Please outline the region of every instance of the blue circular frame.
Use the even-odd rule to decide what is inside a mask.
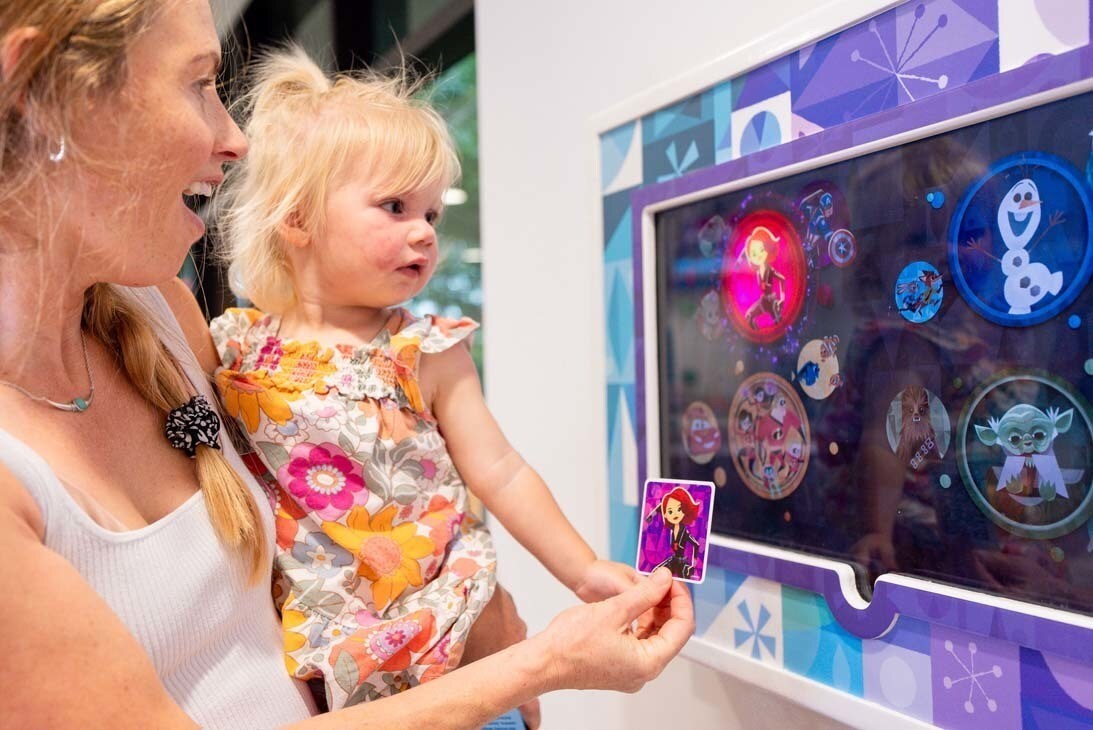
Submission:
[[[987,172],[968,187],[961,198],[950,221],[948,233],[948,263],[952,280],[961,295],[971,308],[986,319],[1000,325],[1020,327],[1035,325],[1051,319],[1075,301],[1084,289],[1093,268],[1093,206],[1084,183],[1070,163],[1054,155],[1040,152],[1023,152],[1008,156],[994,163]],[[1087,227],[1084,256],[1080,268],[1072,281],[1050,305],[1025,315],[1012,315],[1000,311],[981,300],[965,279],[959,260],[959,230],[969,205],[981,188],[994,177],[1012,167],[1035,165],[1047,168],[1063,177],[1073,187],[1084,207]]]

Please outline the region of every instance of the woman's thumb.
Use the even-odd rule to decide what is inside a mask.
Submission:
[[[628,622],[635,620],[646,611],[660,603],[670,588],[672,583],[671,572],[666,568],[659,568],[650,575],[610,600],[620,602],[626,614]]]

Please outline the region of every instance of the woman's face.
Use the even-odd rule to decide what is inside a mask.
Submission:
[[[92,99],[71,130],[73,143],[90,161],[63,160],[57,167],[57,202],[65,206],[59,229],[63,240],[75,242],[74,267],[90,280],[132,285],[158,284],[176,274],[190,246],[204,234],[204,222],[186,207],[184,193],[209,194],[222,180],[222,163],[244,156],[247,142],[222,105],[215,83],[220,60],[220,47],[208,0],[170,0],[160,3],[149,27],[130,47],[127,78],[120,89]]]
[[[670,497],[665,504],[664,513],[664,520],[670,524],[677,525],[684,519],[684,514],[680,501]]]

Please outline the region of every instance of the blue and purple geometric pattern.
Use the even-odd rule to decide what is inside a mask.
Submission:
[[[789,143],[806,136],[822,142],[803,149],[811,156],[900,132],[912,121],[925,125],[963,111],[955,91],[970,84],[976,95],[995,90],[1030,93],[1088,76],[1093,65],[1090,0],[912,0],[731,79],[727,79],[602,133],[600,138],[604,260],[604,306],[607,346],[608,475],[611,555],[627,563],[635,556],[644,435],[640,326],[635,317],[642,291],[635,273],[636,220],[656,185],[678,185],[678,193],[699,189],[709,180],[743,177],[802,159]],[[1066,730],[1093,727],[1093,650],[1000,610],[914,597],[911,589],[888,585],[865,613],[847,605],[825,578],[792,571],[756,557],[742,557],[713,545],[706,583],[693,587],[698,635],[741,657],[777,666],[920,720],[948,728],[1010,728]]]

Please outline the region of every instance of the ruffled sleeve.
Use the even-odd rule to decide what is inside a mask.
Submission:
[[[210,329],[221,363],[221,367],[237,370],[241,369],[241,363],[244,352],[243,344],[246,338],[247,333],[256,321],[264,316],[258,309],[229,308],[221,315],[213,319],[210,323]]]
[[[435,353],[442,352],[467,339],[479,328],[480,324],[467,317],[456,319],[440,317],[430,315],[418,321],[427,324],[420,346],[423,353]]]

